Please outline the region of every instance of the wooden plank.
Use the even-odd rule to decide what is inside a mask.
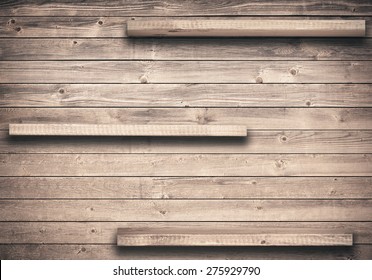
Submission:
[[[124,177],[4,177],[0,177],[0,199],[133,199],[241,199],[365,199],[372,199],[372,177],[247,177]]]
[[[137,1],[133,0],[123,1],[118,0],[109,2],[100,0],[96,0],[81,3],[77,2],[72,3],[61,0],[55,1],[33,0],[32,2],[24,0],[0,3],[0,16],[7,16],[11,15],[24,16],[59,16],[62,14],[66,16],[88,16],[100,14],[106,16],[179,16],[202,15],[255,15],[325,15],[330,16],[342,15],[347,16],[364,15],[368,15],[372,14],[372,6],[369,0],[327,1],[312,0],[304,2],[296,2],[285,0],[271,1],[273,0],[255,1],[232,0],[227,2],[222,0],[214,1],[187,1],[181,2],[177,0],[159,1]]]
[[[146,229],[156,227],[164,230],[174,227],[182,227],[200,232],[216,227],[240,233],[261,234],[259,233],[294,234],[329,234],[352,233],[354,245],[372,243],[372,222],[2,222],[0,229],[0,244],[20,244],[24,243],[31,244],[105,244],[116,245],[117,233],[117,229],[121,227],[138,228],[142,228]]]
[[[127,22],[127,35],[130,37],[361,37],[365,36],[365,21],[361,20],[257,20],[253,19],[249,20],[191,20],[171,20],[160,19],[156,20],[132,20]]]
[[[199,137],[195,138],[191,137],[176,138],[172,137],[90,137],[40,137],[36,136],[22,137],[10,137],[7,130],[0,130],[0,153],[115,153],[162,153],[166,154],[181,153],[218,153],[222,154],[235,153],[274,153],[342,153],[346,154],[359,153],[372,153],[372,130],[290,130],[276,131],[266,130],[249,130],[247,138],[226,137],[222,138]],[[99,142],[99,149],[96,148]]]
[[[225,155],[215,154],[96,154],[0,154],[0,176],[112,176],[222,176],[372,176],[372,154],[252,154],[248,155],[242,154],[231,154]]]
[[[372,200],[252,200],[116,200],[0,200],[0,221],[39,221],[108,221],[169,221],[212,221],[216,222],[227,221],[258,221],[262,222],[277,221],[325,222],[336,221],[341,222],[364,221],[372,221]]]
[[[333,260],[342,260],[361,259],[370,260],[372,257],[372,245],[357,245],[350,247],[330,247],[325,250],[324,247],[304,247],[300,248],[296,247],[253,247],[248,249],[244,247],[213,247],[209,248],[201,247],[184,247],[180,248],[174,247],[119,247],[116,245],[93,245],[83,244],[63,245],[59,244],[47,245],[25,244],[7,244],[5,245],[0,245],[0,257],[2,260],[15,259],[43,259],[90,260],[94,259],[101,260],[105,259],[112,260],[121,260],[125,259],[132,260],[149,259],[147,260],[162,259],[166,260],[173,259],[212,259],[220,259],[224,260],[229,259],[238,259],[236,260],[250,259],[254,260],[261,259],[277,259],[290,260],[297,259],[302,260],[306,259],[311,260],[317,259],[322,260],[328,259]]]
[[[243,61],[0,61],[0,83],[72,83],[119,83],[250,83],[371,83],[372,61],[305,61],[297,62],[279,61],[275,62],[259,61],[254,61],[247,63]]]
[[[148,108],[2,108],[0,111],[0,129],[8,129],[9,123],[76,123],[87,124],[104,123],[115,124],[180,125],[195,125],[199,124],[228,125],[245,125],[250,130],[281,130],[292,129],[299,130],[303,129],[310,130],[321,130],[325,129],[336,130],[346,129],[349,130],[365,130],[372,129],[372,108],[309,108],[305,109],[295,108],[200,108],[196,109],[192,108]]]
[[[219,60],[303,60],[372,60],[372,39],[358,38],[351,40],[343,38],[334,38],[330,39],[322,38],[233,38],[187,38],[156,39],[136,38],[127,39],[119,38],[87,39],[74,37],[70,39],[66,38],[24,39],[1,39],[0,44],[2,51],[0,55],[0,60],[89,60]],[[226,54],[224,56],[218,55],[222,53]]]
[[[245,84],[123,84],[0,84],[0,107],[7,107],[142,107],[248,107],[372,107],[372,84]]]
[[[77,52],[81,41],[79,38],[106,38],[109,43],[111,38],[122,38],[127,37],[126,30],[126,23],[134,19],[139,20],[156,20],[160,17],[151,17],[147,15],[144,17],[133,17],[133,14],[126,17],[114,17],[110,15],[106,17],[99,13],[100,17],[95,14],[88,17],[68,16],[61,16],[61,14],[51,17],[39,17],[34,15],[27,17],[18,15],[14,16],[8,14],[4,17],[0,17],[0,38],[73,38],[78,42],[74,45],[72,40],[71,42]],[[326,19],[339,20],[344,20],[344,17],[336,17],[328,18],[314,16],[278,17],[279,16],[272,17],[265,15],[262,17],[255,15],[254,20],[322,20]],[[165,19],[174,20],[185,19],[194,21],[211,19],[226,20],[250,20],[254,18],[250,17],[240,16],[236,17],[227,16],[223,17],[178,17],[168,17]],[[371,17],[353,17],[352,19],[366,21],[366,37],[372,37],[372,22]],[[141,45],[135,44],[138,49],[146,40],[132,40],[132,42],[141,42]],[[166,40],[161,40],[162,44],[156,48],[158,52],[161,48]],[[155,47],[157,40],[147,40],[149,42],[153,42]],[[281,42],[281,39],[275,39],[275,42]],[[355,44],[361,41],[357,38]],[[191,42],[196,41],[204,41],[202,40],[191,40]],[[335,42],[334,38],[328,42]],[[261,37],[260,42],[265,41]],[[326,55],[318,53],[315,55]],[[115,47],[114,43],[111,47]],[[219,59],[224,59],[220,56]],[[46,49],[49,54],[50,52]]]
[[[229,233],[220,233],[218,228],[211,228],[209,233],[200,233],[196,232],[190,233],[183,233],[181,228],[176,231],[157,232],[155,233],[151,230],[139,230],[135,231],[131,229],[123,228],[118,228],[117,245],[120,246],[206,246],[353,246],[353,234],[268,234],[264,233],[258,234],[252,234],[244,233],[236,234],[231,229]]]
[[[100,136],[189,136],[207,137],[216,136],[243,137],[247,136],[247,129],[245,126],[229,125],[125,125],[103,124],[9,124],[9,135],[16,136]]]

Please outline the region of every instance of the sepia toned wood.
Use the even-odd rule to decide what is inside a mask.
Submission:
[[[231,125],[230,126],[226,125],[123,125],[101,124],[9,124],[9,135],[14,136],[98,136],[200,136],[206,137],[217,136],[242,137],[247,135],[247,129],[245,126]]]
[[[342,153],[346,154],[359,153],[370,153],[372,149],[372,130],[276,130],[248,130],[248,137],[243,138],[231,137],[180,137],[109,137],[105,136],[99,137],[86,137],[82,136],[68,137],[40,137],[36,136],[22,137],[10,137],[7,130],[0,130],[0,153],[115,153],[163,153],[167,154],[180,153],[219,153],[223,154],[234,153],[324,153]]]
[[[0,154],[0,176],[207,176],[329,176],[372,176],[372,154],[248,154],[164,154],[133,154]]]
[[[116,245],[117,239],[117,228],[126,227],[135,230],[139,229],[146,230],[156,228],[160,230],[167,230],[174,227],[181,227],[186,230],[190,229],[198,233],[211,233],[211,228],[217,228],[220,230],[232,231],[238,234],[259,234],[263,233],[272,234],[330,234],[353,233],[353,245],[372,243],[372,222],[2,222],[2,227],[0,227],[0,244],[20,244],[24,243],[33,244],[105,244]]]
[[[292,260],[296,259],[303,260],[312,260],[316,259],[323,260],[327,259],[334,260],[351,260],[355,259],[364,260],[370,260],[372,257],[372,245],[356,245],[349,247],[326,247],[328,248],[320,247],[254,247],[250,248],[240,247],[213,247],[209,248],[203,247],[165,247],[119,247],[115,245],[67,244],[55,244],[51,245],[35,244],[4,244],[0,246],[0,257],[2,260],[15,259],[43,259],[90,260],[94,259],[101,260],[107,259],[112,260],[116,259],[121,260],[125,259],[132,260],[180,259],[199,259],[221,259],[225,260],[234,259],[240,260],[247,259],[257,260],[258,259],[266,259],[270,260],[275,259]]]
[[[278,200],[156,200],[116,200],[0,200],[0,221],[39,221],[113,221],[143,221],[184,221],[212,221],[217,222],[226,221],[275,221],[328,222],[333,221],[337,222],[372,221],[372,214],[370,210],[372,206],[372,200]]]
[[[9,14],[0,18],[0,38],[74,38],[76,42],[74,50],[78,50],[80,38],[90,38],[94,39],[101,38],[108,38],[105,40],[109,43],[111,38],[127,38],[126,27],[127,22],[133,20],[159,20],[159,17],[152,17],[147,15],[140,17],[134,17],[133,15],[125,16],[120,15],[115,17],[111,15],[105,16],[101,13],[83,17],[75,16],[61,16],[61,14],[52,17],[38,16],[13,16]],[[194,17],[189,16],[181,18],[178,14],[174,17],[165,17],[160,19],[179,20],[193,20],[193,21],[214,19],[213,20],[281,20],[345,20],[345,17],[333,16],[329,18],[313,16],[279,17],[281,16],[257,16],[251,17],[244,16],[232,17],[228,14],[224,16]],[[164,43],[172,40],[160,40],[130,40],[134,43],[141,42],[141,44],[136,44],[137,51],[144,42],[153,42],[156,46],[157,51],[161,50]],[[359,17],[349,18],[353,20],[366,20],[366,37],[372,37],[372,32],[371,28],[372,24],[371,17]],[[259,38],[260,45],[266,41],[276,42],[271,46],[275,49],[280,47],[276,44],[287,40],[277,39]],[[204,41],[203,45],[207,44],[211,41],[211,45],[222,40],[208,39],[208,41],[189,38],[190,42],[198,42],[198,46]],[[228,46],[236,40],[230,38],[231,43],[224,45],[224,51],[231,47]],[[180,50],[172,49],[167,50],[173,53],[180,53]],[[253,38],[249,38],[245,43],[252,41],[259,42]],[[326,40],[329,43],[335,42],[336,38],[332,38],[332,40]],[[354,45],[358,43],[358,38],[353,38]],[[229,59],[228,56],[224,57],[219,56],[218,60],[223,59]],[[319,41],[319,39],[313,38],[307,42]],[[91,53],[91,49],[86,48],[85,51]],[[288,46],[283,46],[288,52]],[[112,47],[115,48],[115,43],[112,43]],[[156,42],[162,43],[158,46]],[[318,53],[317,55],[326,55],[324,54]],[[173,41],[180,41],[173,38]],[[51,51],[45,50],[48,54]],[[217,54],[209,54],[215,56]],[[186,52],[186,49],[181,50]]]
[[[288,38],[283,39],[273,38],[212,38],[207,40],[203,38],[177,38],[165,39],[141,38],[132,39],[114,38],[94,39],[73,38],[21,39],[1,39],[0,44],[2,51],[0,55],[0,60],[99,60],[129,60],[133,59],[152,60],[258,60],[302,60],[372,60],[372,39],[356,38],[352,41],[344,38],[302,38],[298,39]],[[224,56],[219,55],[222,51]]]
[[[157,19],[159,20],[131,20],[127,22],[127,35],[130,37],[363,37],[365,34],[365,21],[361,20],[257,20],[253,19],[249,20],[174,20]]]
[[[372,107],[372,84],[236,84],[0,84],[0,107],[191,107],[284,107]]]
[[[372,130],[372,108],[309,108],[305,109],[299,108],[0,108],[0,129],[7,130],[10,123],[44,123],[69,124],[73,123],[88,124],[105,123],[109,124],[174,125],[239,125],[246,126],[248,130],[290,130],[321,130],[325,129],[336,130]]]
[[[369,0],[356,0],[340,1],[334,0],[325,2],[318,0],[310,0],[302,2],[284,0],[274,1],[270,0],[250,1],[237,0],[227,1],[220,0],[216,1],[179,1],[175,0],[159,1],[137,1],[133,0],[125,1],[116,0],[112,1],[95,0],[87,2],[77,2],[59,0],[55,1],[34,0],[30,2],[25,0],[19,0],[15,1],[0,3],[0,16],[7,16],[11,15],[24,16],[59,16],[62,14],[66,16],[88,16],[92,15],[119,16],[127,15],[132,16],[179,16],[202,15],[233,15],[237,16],[244,15],[316,15],[332,16],[341,15],[347,16],[364,15],[368,15],[372,14],[372,6]]]
[[[0,177],[0,199],[241,199],[362,199],[372,199],[372,177],[242,177]]]
[[[262,61],[252,61],[248,63],[241,61],[0,61],[0,83],[72,83],[120,83],[241,83],[351,83],[371,83],[372,61],[278,61],[274,62]]]
[[[194,232],[185,232],[181,229],[177,229],[166,231],[158,231],[154,232],[150,229],[144,230],[128,230],[125,228],[118,228],[117,245],[120,246],[207,246],[353,246],[353,234],[267,234],[263,233],[259,234],[251,234],[245,233],[237,234],[232,231],[220,233],[218,228],[213,228],[207,233],[202,233],[198,231]]]

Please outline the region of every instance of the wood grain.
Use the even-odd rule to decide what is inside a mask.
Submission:
[[[8,14],[4,17],[0,17],[0,38],[72,38],[76,39],[81,38],[122,38],[127,37],[126,30],[126,25],[128,21],[134,20],[158,20],[160,17],[151,17],[147,15],[143,17],[135,17],[132,15],[126,16],[105,16],[101,13],[83,17],[75,16],[61,16],[61,14],[52,17],[38,16],[33,16],[28,17],[18,15],[14,16]],[[181,16],[161,18],[163,19],[176,20],[184,19],[196,21],[201,20],[215,19],[222,20],[250,20],[254,19],[259,20],[322,20],[326,19],[333,20],[344,20],[344,17],[334,16],[328,18],[313,16],[280,17],[276,16],[262,16],[248,17],[242,16],[234,17],[228,16],[196,17],[179,17]],[[351,19],[366,21],[366,37],[372,37],[372,22],[371,17],[352,17]],[[145,42],[142,40],[130,40],[133,42]],[[281,40],[275,38],[274,42],[280,42]],[[267,39],[261,38],[261,43]],[[335,38],[327,41],[334,42]],[[157,40],[149,40],[153,42],[157,42]],[[167,41],[163,39],[161,42]],[[208,39],[209,42],[213,42]]]
[[[294,221],[304,222],[309,221],[325,222],[336,221],[341,222],[364,221],[372,221],[372,200],[0,200],[0,221],[57,221],[131,221],[184,221],[213,221],[217,222],[226,221]]]
[[[32,39],[28,38],[1,39],[0,43],[1,49],[0,60],[89,60],[175,60],[262,60],[302,60],[372,60],[372,39],[356,38],[352,41],[344,38],[334,38],[330,39],[320,38],[282,38],[213,38],[209,39],[201,38],[183,38],[159,39],[135,38],[127,39],[121,38],[87,39],[74,37],[70,39],[66,38],[58,38]],[[224,52],[223,56],[219,55]]]
[[[245,62],[239,61],[0,61],[0,83],[72,83],[119,83],[290,83],[371,83],[372,61],[306,61],[296,62],[278,61],[274,62],[260,61]]]
[[[372,177],[247,177],[126,177],[6,177],[0,177],[0,199],[166,199],[237,199],[241,200],[246,199],[372,199]]]
[[[190,136],[207,137],[216,136],[243,137],[247,136],[247,129],[245,126],[209,125],[123,125],[101,124],[9,124],[9,135],[18,136],[72,136]]]
[[[264,234],[250,234],[246,233],[236,234],[232,231],[229,233],[219,233],[218,229],[213,228],[214,233],[201,233],[197,232],[191,233],[184,233],[180,230],[176,232],[160,232],[154,233],[150,230],[146,231],[133,232],[132,229],[129,234],[126,228],[118,228],[117,245],[120,246],[206,246],[353,246],[352,234]]]
[[[20,244],[24,243],[47,244],[105,244],[116,245],[117,233],[117,228],[126,227],[136,229],[158,228],[164,230],[174,227],[181,227],[199,232],[206,232],[215,227],[240,233],[258,234],[263,233],[292,234],[329,234],[352,233],[354,245],[372,243],[372,222],[2,222],[0,229],[0,244]]]
[[[365,34],[365,21],[361,20],[257,20],[253,19],[249,20],[180,20],[169,20],[160,19],[156,20],[132,20],[127,22],[127,35],[130,37],[363,37]]]
[[[240,154],[230,154],[226,155],[216,154],[95,154],[0,154],[0,176],[208,176],[340,176],[372,176],[372,154],[278,154],[254,154],[250,155]]]
[[[327,1],[311,0],[304,2],[296,2],[285,0],[274,1],[270,0],[258,1],[250,1],[234,0],[226,2],[222,0],[214,1],[185,1],[181,2],[176,0],[160,1],[138,1],[132,0],[124,1],[116,0],[108,2],[101,0],[95,0],[87,2],[75,2],[59,0],[57,1],[49,1],[35,0],[31,1],[22,0],[0,3],[0,16],[7,16],[11,15],[24,16],[61,16],[62,13],[65,16],[89,16],[98,14],[112,16],[179,16],[202,15],[233,15],[237,16],[244,15],[325,15],[329,16],[346,15],[350,16],[357,15],[372,15],[372,6],[369,0]]]
[[[184,137],[180,138],[168,137],[86,137],[40,137],[36,136],[20,137],[10,137],[7,130],[0,130],[0,153],[122,153],[163,153],[167,154],[180,153],[219,153],[223,154],[234,153],[323,153],[327,154],[334,153],[372,153],[372,130],[366,130],[274,130],[248,130],[248,137],[243,138],[231,137],[196,137]]]
[[[169,259],[199,259],[221,259],[225,260],[234,259],[240,260],[245,259],[276,259],[291,260],[295,259],[304,260],[306,259],[311,260],[317,259],[322,260],[328,259],[333,260],[350,260],[354,259],[365,260],[370,260],[372,257],[372,245],[357,245],[350,247],[330,247],[325,250],[324,247],[281,247],[277,248],[269,247],[254,247],[248,249],[244,247],[214,247],[210,248],[202,247],[168,247],[164,248],[160,247],[119,247],[116,245],[92,245],[84,244],[62,245],[57,244],[51,245],[23,244],[15,244],[7,245],[0,245],[0,257],[2,260],[15,259],[43,259],[90,260],[94,259],[101,260],[107,259],[112,260],[134,259],[138,260],[145,259],[149,260],[160,259],[168,260]]]
[[[7,107],[191,107],[271,107],[372,107],[372,84],[247,84],[0,84],[0,107]]]
[[[201,124],[218,125],[242,125],[247,127],[248,131],[253,130],[282,130],[291,129],[299,130],[303,129],[308,130],[321,130],[325,129],[336,130],[348,129],[349,130],[368,130],[372,129],[372,108],[309,108],[305,109],[293,108],[180,108],[91,108],[0,108],[0,129],[8,129],[9,123],[67,123],[94,124],[98,123],[115,124],[182,125],[197,125]]]

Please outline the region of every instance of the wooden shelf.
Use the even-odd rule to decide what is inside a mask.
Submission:
[[[117,245],[120,246],[352,246],[353,242],[352,234],[275,234],[271,233],[265,234],[255,234],[239,232],[235,233],[227,229],[221,230],[213,228],[208,230],[194,230],[186,228],[151,229],[147,228],[118,228]]]
[[[360,37],[365,36],[365,20],[253,20],[246,20],[236,19],[234,20],[132,20],[127,22],[127,35],[134,37],[259,37],[263,36],[280,37]]]
[[[217,136],[240,137],[247,136],[247,129],[245,126],[233,125],[121,125],[99,124],[9,124],[9,135],[26,136],[196,136],[200,137],[211,136]]]

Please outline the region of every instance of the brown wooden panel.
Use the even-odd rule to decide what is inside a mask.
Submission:
[[[285,130],[281,131],[261,130],[248,130],[248,137],[243,138],[229,137],[196,137],[184,137],[180,138],[170,137],[76,137],[16,137],[10,136],[7,130],[0,130],[0,153],[166,153],[219,153],[223,154],[232,153],[343,153],[372,153],[372,130],[366,130],[355,131],[351,130]]]
[[[215,154],[96,154],[0,154],[0,176],[372,176],[372,154],[263,154],[231,154],[225,155]]]
[[[372,177],[279,177],[184,177],[64,177],[0,177],[0,199],[7,199],[116,199],[372,199]]]
[[[156,227],[160,229],[167,229],[171,227],[177,226],[202,232],[218,227],[222,229],[231,230],[238,233],[250,233],[255,234],[266,233],[295,234],[330,234],[353,233],[353,244],[372,244],[372,222],[2,222],[0,229],[0,244],[20,244],[24,243],[51,244],[77,244],[116,244],[117,233],[117,229],[121,227],[140,228],[151,228]]]
[[[149,259],[147,260],[160,259],[199,259],[235,259],[239,260],[246,259],[282,259],[286,260],[297,259],[302,260],[307,259],[312,260],[316,259],[323,260],[327,259],[336,260],[340,260],[363,259],[368,260],[372,259],[372,245],[357,245],[350,247],[332,247],[328,248],[320,247],[281,247],[277,248],[267,247],[256,247],[252,248],[240,247],[169,247],[164,248],[160,247],[144,247],[140,248],[136,247],[129,248],[125,247],[119,247],[115,245],[89,245],[85,244],[61,245],[11,244],[13,245],[0,245],[0,257],[2,260],[13,259],[63,259],[71,260],[78,259],[95,259],[99,260],[108,259],[112,260],[115,259],[120,260],[127,259],[132,260]]]
[[[201,137],[221,137],[243,137],[247,136],[247,129],[245,126],[231,125],[130,125],[96,124],[46,124],[40,123],[38,124],[9,124],[9,135],[14,136],[183,136],[188,137],[192,136]]]
[[[275,233],[271,234],[264,233],[258,234],[251,234],[247,233],[235,234],[231,229],[229,233],[220,234],[218,229],[210,229],[212,233],[200,233],[196,232],[190,233],[185,233],[181,230],[174,232],[162,232],[154,233],[150,230],[136,232],[132,231],[128,233],[126,228],[118,228],[117,246],[122,246],[208,246],[353,246],[353,241],[352,234],[279,234]]]
[[[248,84],[0,84],[0,107],[117,107],[372,107],[372,84]]]
[[[201,108],[197,109],[191,108],[161,108],[157,109],[137,108],[63,108],[2,108],[0,111],[0,129],[8,129],[10,123],[56,123],[105,124],[145,124],[149,125],[162,124],[170,125],[183,124],[202,124],[225,125],[243,125],[247,127],[248,131],[262,129],[266,130],[291,129],[299,130],[303,129],[314,130],[329,129],[333,130],[348,129],[359,130],[372,129],[372,108],[309,108],[305,109],[293,108]]]
[[[306,15],[368,15],[372,14],[372,6],[369,0],[328,1],[310,0],[302,2],[283,0],[274,1],[270,0],[258,1],[247,1],[239,0],[225,1],[221,0],[215,1],[185,1],[181,2],[176,0],[160,1],[137,1],[133,0],[123,1],[117,0],[111,1],[95,0],[87,2],[75,2],[59,0],[55,1],[32,0],[34,1],[19,0],[15,1],[0,3],[0,16],[16,15],[43,16],[59,16],[62,14],[66,16],[75,15],[83,16],[98,15],[121,16],[125,15],[130,16],[178,16],[201,15]]]
[[[365,21],[361,20],[317,20],[313,19],[309,20],[270,20],[254,19],[246,20],[242,19],[238,20],[201,19],[197,20],[190,19],[186,20],[172,19],[174,20],[164,19],[158,19],[154,20],[132,20],[127,22],[127,35],[130,37],[361,37],[365,36]]]
[[[372,39],[359,38],[349,39],[340,38],[326,39],[316,38],[292,39],[288,38],[282,39],[274,38],[240,38],[217,38],[205,39],[199,38],[145,39],[114,39],[110,38],[100,39],[68,38],[42,39],[18,39],[0,39],[0,45],[2,50],[0,54],[0,60],[123,60],[127,59],[158,60],[372,60]]]
[[[247,62],[241,61],[0,61],[0,83],[72,83],[128,83],[371,83],[372,61],[299,61],[295,62],[279,61],[274,62],[260,61],[251,61]]]
[[[372,200],[0,200],[0,221],[217,221],[325,221],[372,221]]]
[[[0,37],[5,38],[12,38],[10,37],[23,38],[37,37],[42,38],[59,38],[63,37],[78,38],[120,38],[127,37],[126,28],[127,21],[134,19],[139,20],[156,20],[160,17],[150,17],[147,15],[144,17],[134,17],[130,15],[127,17],[112,17],[114,16],[104,17],[101,12],[98,17],[96,13],[88,17],[71,17],[58,15],[51,17],[38,17],[36,16],[26,17],[18,15],[14,17],[8,14],[4,17],[0,17]],[[346,19],[343,17],[278,17],[268,17],[270,16],[258,17],[255,15],[254,19],[289,20],[297,19],[298,20],[320,20],[324,19],[331,20],[339,20]],[[236,17],[180,17],[166,17],[166,19],[186,19],[191,20],[224,19],[233,20],[252,19],[252,17],[246,17],[242,16]],[[370,17],[354,17],[351,19],[360,20],[366,20],[366,37],[372,37],[372,22]],[[275,42],[282,41],[276,39]],[[148,40],[155,43],[157,41]],[[334,39],[328,41],[331,43]],[[142,39],[140,42],[144,42]]]

